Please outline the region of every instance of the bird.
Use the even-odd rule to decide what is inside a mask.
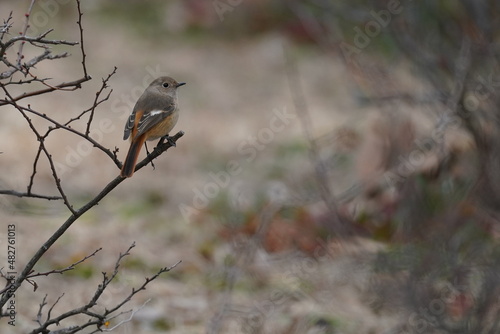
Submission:
[[[130,147],[121,170],[120,175],[127,178],[131,177],[134,173],[137,160],[142,146],[146,140],[150,141],[160,138],[164,138],[168,140],[168,135],[178,121],[179,111],[177,93],[177,88],[186,84],[183,82],[178,82],[174,79],[168,76],[163,76],[154,80],[146,89],[135,104],[134,108],[125,125],[123,140],[127,140],[130,136]]]

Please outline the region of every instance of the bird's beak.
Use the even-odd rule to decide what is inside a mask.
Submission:
[[[177,88],[186,84],[185,82],[180,82],[182,83],[177,83],[176,88]]]

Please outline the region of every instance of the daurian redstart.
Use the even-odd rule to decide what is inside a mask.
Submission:
[[[179,83],[171,77],[164,76],[153,81],[144,92],[138,100],[125,126],[124,133],[124,140],[130,137],[131,144],[120,174],[123,177],[131,177],[135,170],[135,166],[142,146],[146,140],[154,140],[168,135],[177,122],[179,109],[177,99],[177,88],[186,83]]]

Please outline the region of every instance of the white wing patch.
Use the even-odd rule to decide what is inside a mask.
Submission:
[[[166,112],[162,110],[154,110],[150,112],[148,116],[152,116]]]

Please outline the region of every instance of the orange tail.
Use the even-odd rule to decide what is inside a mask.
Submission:
[[[132,141],[120,174],[123,177],[130,177],[134,174],[135,168],[136,163],[142,146],[145,141],[146,137],[142,135]]]

